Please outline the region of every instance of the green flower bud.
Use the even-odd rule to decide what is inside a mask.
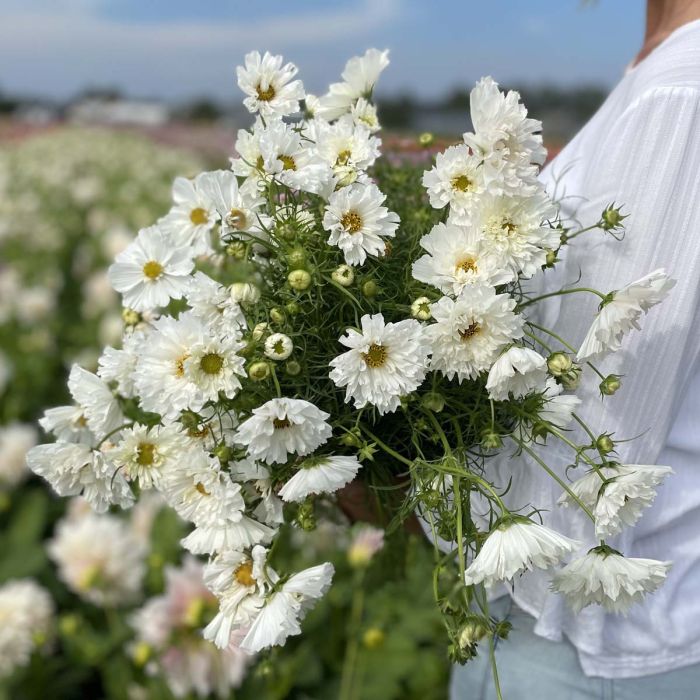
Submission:
[[[316,527],[316,519],[314,511],[313,502],[308,500],[300,505],[295,520],[296,524],[305,531],[313,531]]]
[[[461,648],[465,649],[476,644],[487,634],[488,630],[482,623],[469,621],[463,626],[459,633],[458,642]]]
[[[251,379],[255,381],[265,381],[270,375],[270,368],[269,363],[262,361],[252,363],[248,370],[248,374]]]
[[[503,445],[502,439],[498,433],[491,429],[485,429],[481,435],[481,445],[483,449],[488,450],[500,449]]]
[[[274,323],[278,324],[282,324],[285,320],[285,316],[283,311],[277,307],[273,307],[270,311],[270,318]]]
[[[285,369],[286,373],[290,376],[298,376],[301,372],[302,367],[298,361],[294,360],[290,360],[285,364]]]
[[[122,311],[122,319],[127,326],[134,326],[138,324],[142,319],[141,315],[136,311],[125,307]]]
[[[132,657],[137,667],[144,667],[151,657],[152,655],[152,649],[149,644],[143,641],[139,641],[133,648]]]
[[[434,142],[434,137],[433,133],[429,132],[424,132],[419,135],[418,140],[419,144],[423,147],[427,147],[431,146]]]
[[[612,203],[604,210],[601,216],[601,228],[606,231],[622,228],[622,222],[627,216],[621,214],[621,207],[615,207],[614,203]]]
[[[232,452],[231,448],[224,443],[220,443],[214,450],[213,453],[219,460],[223,464],[227,463],[232,457]]]
[[[560,376],[560,381],[562,385],[566,390],[573,391],[577,389],[580,383],[581,373],[581,369],[578,365],[573,365],[570,371]]]
[[[421,404],[428,410],[438,413],[442,411],[445,405],[445,397],[437,392],[429,392],[424,395],[421,400]]]
[[[304,249],[300,248],[296,248],[287,255],[287,260],[288,264],[291,269],[295,269],[303,267],[306,261],[306,253]]]
[[[242,260],[245,256],[246,251],[246,247],[244,243],[240,241],[234,241],[226,246],[225,251],[227,255],[235,259]]]
[[[621,387],[621,379],[620,375],[610,374],[598,385],[602,395],[611,396],[615,394]]]
[[[596,448],[603,454],[607,454],[613,451],[615,447],[615,443],[608,434],[601,434],[596,441]]]
[[[362,642],[364,647],[370,650],[376,649],[382,646],[385,639],[385,635],[383,631],[376,627],[371,627],[365,631],[362,638]]]
[[[363,295],[368,298],[372,298],[376,296],[379,292],[379,288],[377,284],[374,280],[371,279],[364,282],[361,289]]]
[[[344,433],[340,438],[340,443],[346,446],[359,448],[362,444],[361,435],[360,429],[354,428],[349,431]]]
[[[307,270],[297,269],[289,273],[287,280],[291,288],[297,291],[304,291],[311,285],[312,281],[311,275]]]
[[[265,336],[269,329],[269,325],[264,322],[256,324],[251,333],[252,339],[256,341],[259,341]]]
[[[545,267],[550,268],[554,267],[554,266],[558,260],[557,252],[551,249],[547,249],[546,254],[545,263]]]
[[[293,301],[286,304],[284,308],[289,315],[294,316],[298,314],[301,310],[299,304]]]
[[[426,507],[431,510],[435,508],[441,503],[442,497],[439,491],[433,489],[428,491],[421,495],[421,500]]]
[[[413,317],[419,320],[426,320],[430,319],[432,315],[430,309],[430,299],[427,297],[419,297],[411,304],[411,313]]]
[[[559,351],[557,352],[551,353],[547,359],[547,366],[550,374],[555,377],[560,377],[570,371],[573,366],[573,362],[567,353]]]
[[[62,635],[69,637],[72,636],[77,632],[81,625],[81,622],[78,616],[73,614],[65,614],[60,617],[59,622],[59,629]]]
[[[335,270],[334,270],[331,276],[333,281],[344,287],[348,287],[353,284],[355,277],[353,269],[348,265],[342,264]]]

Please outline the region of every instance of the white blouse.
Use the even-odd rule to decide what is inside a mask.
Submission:
[[[595,375],[589,376],[579,393],[584,402],[580,414],[596,432],[612,432],[615,440],[635,438],[617,447],[623,463],[671,465],[675,472],[659,489],[657,499],[636,526],[609,542],[627,555],[675,562],[665,584],[625,617],[612,615],[593,605],[574,616],[561,597],[548,591],[547,579],[535,571],[515,581],[513,596],[518,605],[538,618],[536,633],[558,641],[564,635],[576,646],[585,674],[614,678],[642,676],[700,662],[700,20],[681,27],[641,63],[629,71],[588,124],[541,174],[549,190],[561,202],[564,215],[574,217],[584,226],[594,223],[608,203],[625,204],[627,234],[621,243],[597,230],[585,233],[570,246],[557,268],[537,277],[548,291],[564,285],[585,286],[608,292],[663,266],[677,282],[668,299],[642,319],[642,329],[626,339],[622,351],[600,362],[603,373],[624,374],[621,390],[613,397],[600,399]],[[590,521],[579,513],[555,505],[561,489],[533,462],[522,457],[493,464],[493,476],[503,481],[514,479],[509,495],[511,508],[531,504],[544,509],[545,523],[587,544],[584,550],[596,544]],[[581,343],[600,300],[592,295],[573,294],[548,300],[541,310],[543,323],[576,347]],[[543,454],[564,478],[573,453],[553,440]],[[573,479],[584,473],[582,467],[568,474]]]

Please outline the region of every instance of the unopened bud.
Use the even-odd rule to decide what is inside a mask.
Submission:
[[[295,360],[291,360],[286,363],[285,368],[286,373],[290,376],[298,376],[301,372],[301,366],[299,362]]]
[[[421,402],[424,407],[429,410],[438,413],[442,411],[445,405],[445,400],[444,396],[437,392],[429,392],[422,397]]]
[[[289,273],[287,280],[291,288],[297,291],[305,291],[311,284],[312,278],[309,272],[300,268]]]
[[[613,230],[617,228],[622,228],[622,222],[627,216],[621,214],[621,207],[615,207],[614,202],[604,210],[601,216],[601,228],[606,231]]]
[[[268,363],[263,361],[253,362],[249,368],[248,373],[250,378],[255,381],[262,381],[266,379],[270,376],[270,367]]]
[[[608,434],[602,434],[597,438],[596,443],[596,447],[600,453],[604,454],[608,454],[614,450],[615,446],[614,442]]]
[[[569,371],[559,377],[559,379],[562,385],[566,390],[573,391],[577,389],[580,383],[581,373],[581,368],[577,365],[573,365]]]
[[[289,315],[294,316],[298,314],[300,310],[300,305],[296,302],[292,301],[285,305],[285,310]]]
[[[232,452],[231,448],[224,443],[220,443],[214,450],[213,453],[219,460],[223,464],[227,463],[232,457]]]
[[[305,531],[313,531],[316,527],[316,519],[313,504],[311,501],[306,501],[299,507],[296,518],[296,524]]]
[[[602,395],[610,396],[614,395],[621,387],[621,379],[620,375],[610,374],[598,385]]]
[[[334,270],[331,276],[333,281],[344,287],[348,287],[352,285],[355,277],[353,269],[348,265],[342,264],[335,270]]]
[[[377,283],[371,279],[364,282],[361,289],[364,296],[368,298],[372,298],[376,296],[379,290]]]
[[[488,632],[487,628],[482,624],[478,622],[467,622],[462,628],[459,633],[459,637],[458,641],[461,648],[465,649],[478,643]]]
[[[360,447],[362,443],[361,436],[359,429],[355,428],[345,433],[340,437],[340,442],[344,445],[350,447]]]
[[[549,355],[547,359],[547,366],[550,374],[555,377],[559,377],[568,372],[572,369],[573,363],[569,355],[564,352],[558,351],[560,352],[555,352]]]
[[[267,323],[263,322],[256,324],[251,333],[253,340],[260,341],[265,335],[268,331],[269,327]]]
[[[430,299],[426,297],[419,297],[411,304],[411,313],[413,317],[419,320],[427,320],[431,318]]]
[[[301,268],[304,264],[306,260],[306,252],[301,248],[296,248],[287,255],[287,260],[290,268],[293,269]]]
[[[138,324],[141,320],[141,315],[136,311],[125,307],[122,311],[122,319],[124,323],[128,326],[133,326]]]
[[[545,263],[545,267],[550,268],[554,266],[558,260],[557,252],[549,248],[546,252]]]
[[[365,631],[362,640],[364,647],[371,650],[377,649],[383,645],[385,638],[384,632],[380,629],[375,627],[371,627]]]
[[[240,241],[234,241],[226,246],[225,251],[227,255],[235,259],[244,259],[246,251],[246,247],[244,243]]]
[[[243,282],[233,283],[230,288],[230,295],[233,301],[244,304],[254,304],[258,302],[260,298],[260,291],[257,286],[251,283]]]
[[[285,321],[285,316],[283,311],[277,307],[273,307],[270,311],[270,319],[275,323],[280,324]]]
[[[434,140],[434,135],[430,132],[424,132],[419,135],[418,140],[419,144],[423,147],[428,147],[433,144]]]
[[[488,450],[500,449],[503,445],[502,439],[498,433],[490,429],[485,429],[481,435],[481,445],[483,449]]]

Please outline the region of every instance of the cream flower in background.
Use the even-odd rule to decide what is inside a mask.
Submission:
[[[413,392],[423,381],[427,372],[429,347],[424,328],[415,320],[409,319],[395,323],[385,323],[382,314],[364,315],[361,320],[361,333],[351,328],[338,342],[351,349],[330,361],[330,379],[339,387],[346,388],[346,402],[353,401],[357,409],[369,404],[375,406],[380,414],[394,411],[400,405],[400,398]]]
[[[428,253],[414,262],[412,270],[414,278],[436,287],[445,295],[458,296],[466,286],[476,284],[483,284],[493,286],[504,284],[513,280],[515,275],[504,263],[502,259],[487,245],[481,232],[475,226],[459,226],[452,224],[438,223],[430,232],[421,238],[420,245]]]
[[[115,290],[122,294],[124,306],[137,311],[149,311],[167,305],[171,299],[181,299],[188,286],[193,265],[193,249],[185,245],[174,245],[157,225],[140,231],[135,241],[125,250],[116,256],[116,260],[109,268],[108,275]]]
[[[434,370],[439,371],[450,379],[456,376],[460,382],[466,379],[475,379],[482,372],[488,370],[497,357],[499,352],[505,345],[522,336],[522,317],[513,313],[516,301],[506,294],[497,294],[492,287],[474,286],[465,289],[457,299],[444,297],[429,307],[436,322],[425,327],[425,332],[431,344],[432,356],[430,367]]]
[[[26,456],[28,451],[37,444],[38,438],[37,430],[33,425],[13,422],[0,427],[0,488],[14,488],[29,474],[26,463]]]
[[[535,351],[525,347],[512,346],[498,357],[490,369],[486,385],[490,398],[499,401],[505,401],[511,397],[518,399],[530,394],[544,389],[547,376],[547,366],[545,358]]]
[[[589,473],[572,483],[569,489],[594,513],[595,519],[596,538],[603,539],[617,535],[625,526],[631,527],[639,520],[645,508],[649,507],[655,499],[657,486],[663,482],[673,471],[670,467],[662,466],[614,464]],[[566,491],[558,501],[561,506],[574,505],[570,494]]]
[[[263,461],[269,464],[286,462],[290,454],[305,456],[327,441],[331,436],[331,427],[326,421],[329,415],[309,402],[301,399],[275,398],[254,409],[251,416],[240,425],[236,434],[236,441],[247,447],[248,456],[253,459]]]
[[[467,585],[475,585],[483,582],[485,586],[489,587],[498,582],[509,581],[518,574],[534,568],[547,569],[558,563],[568,554],[578,548],[579,543],[537,523],[523,519],[501,525],[491,531],[476,557],[465,572],[465,581]]]
[[[646,594],[655,591],[664,581],[672,563],[646,559],[625,557],[610,548],[602,546],[591,550],[581,558],[574,560],[553,576],[552,590],[563,594],[571,607],[577,613],[590,604],[601,604],[608,612],[625,614],[633,604],[641,602]]]
[[[337,246],[343,251],[346,263],[354,266],[363,264],[368,255],[383,256],[386,249],[386,238],[393,238],[400,222],[398,216],[383,206],[386,198],[375,185],[356,184],[340,189],[331,195],[323,219],[323,227],[330,232],[328,243]]]
[[[610,294],[610,299],[603,302],[602,307],[592,324],[577,354],[577,360],[581,361],[618,351],[621,347],[623,337],[634,328],[640,329],[639,320],[644,313],[664,299],[675,284],[674,280],[670,279],[663,269],[658,269],[618,290]]]
[[[282,65],[283,57],[266,52],[262,57],[258,51],[253,51],[245,55],[245,66],[237,66],[238,85],[247,96],[243,102],[250,113],[258,113],[265,118],[286,116],[299,112],[299,103],[304,97],[304,89],[301,80],[293,80],[299,70],[292,62]]]
[[[288,502],[301,502],[308,496],[313,494],[332,493],[341,488],[354,479],[361,467],[360,463],[356,457],[348,456],[311,457],[300,464],[295,474],[283,485],[278,494],[282,500]]]

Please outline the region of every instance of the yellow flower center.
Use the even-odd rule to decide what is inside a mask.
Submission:
[[[452,188],[461,192],[467,192],[473,190],[474,184],[472,180],[466,175],[459,175],[452,179]]]
[[[362,357],[369,368],[379,368],[385,365],[388,355],[387,347],[377,344],[372,343],[366,353],[362,353]]]
[[[151,280],[156,280],[162,275],[164,268],[159,262],[151,260],[146,262],[143,266],[143,272],[146,277]]]
[[[256,581],[252,574],[253,565],[251,561],[246,561],[237,567],[233,575],[236,581],[241,585],[249,587],[255,585]]]
[[[342,217],[340,221],[341,225],[348,233],[352,234],[356,233],[362,229],[363,222],[361,217],[356,211],[347,211]]]
[[[175,361],[175,373],[178,378],[184,376],[184,363],[188,357],[187,353],[176,360]]]
[[[208,223],[209,217],[207,212],[203,207],[198,207],[191,210],[190,214],[190,218],[191,222],[195,225],[203,225]]]
[[[246,215],[241,209],[233,208],[229,213],[226,219],[227,224],[232,228],[239,230],[244,230],[247,226],[247,219]]]
[[[468,256],[460,260],[456,265],[456,269],[461,270],[466,273],[471,272],[476,273],[478,270],[477,266],[476,261],[473,257]]]
[[[292,156],[281,154],[283,155],[278,155],[278,159],[282,162],[283,166],[283,170],[288,171],[286,170],[296,171],[297,169],[296,162]]]
[[[479,324],[473,321],[468,327],[462,330],[459,330],[459,334],[461,338],[461,340],[465,342],[471,339],[475,335],[479,333],[481,329]]]
[[[346,165],[348,162],[352,154],[349,149],[345,149],[338,154],[337,161],[337,165]]]
[[[263,88],[261,84],[258,84],[256,90],[258,98],[261,101],[269,102],[275,97],[276,93],[274,88],[271,84],[267,88]]]
[[[156,444],[143,442],[137,446],[137,463],[142,466],[152,466],[155,460],[156,452]]]
[[[209,375],[216,375],[220,373],[224,363],[224,358],[217,353],[207,353],[200,359],[200,367],[203,372]]]
[[[273,420],[273,427],[276,429],[285,429],[291,427],[291,423],[287,417],[281,419],[275,418]]]

